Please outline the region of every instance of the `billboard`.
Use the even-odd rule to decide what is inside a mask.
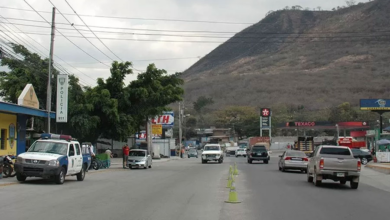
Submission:
[[[361,99],[360,102],[360,110],[390,110],[390,99]]]
[[[173,127],[174,123],[174,112],[163,112],[163,115],[159,116],[156,116],[156,117],[152,119],[152,124],[155,124],[162,125],[164,129],[165,128]]]

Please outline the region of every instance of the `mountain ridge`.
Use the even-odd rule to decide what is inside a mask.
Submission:
[[[389,22],[390,0],[377,0],[336,11],[318,11],[284,10],[271,13],[258,23],[246,28],[213,50],[183,73],[185,96],[186,102],[195,101],[198,96],[208,96],[213,98],[215,102],[213,108],[217,109],[232,105],[271,106],[276,104],[303,105],[308,108],[324,108],[347,102],[357,105],[360,98],[373,98],[384,97],[389,91],[387,84],[390,83],[387,73],[390,50],[390,26]]]

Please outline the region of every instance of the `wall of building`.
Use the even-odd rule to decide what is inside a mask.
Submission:
[[[3,150],[0,145],[0,149],[0,155],[16,155],[17,151],[17,136],[18,138],[17,130],[18,132],[17,123],[17,115],[1,113],[0,114],[0,139],[1,143],[3,143],[4,148]],[[14,132],[10,131],[10,126],[11,128],[13,124],[14,130],[13,128]],[[4,135],[3,137],[2,134],[3,132],[1,132],[2,131],[4,131]]]

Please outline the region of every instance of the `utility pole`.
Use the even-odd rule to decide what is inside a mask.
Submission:
[[[52,17],[51,36],[50,50],[49,61],[49,71],[48,75],[47,92],[47,100],[46,107],[48,115],[47,122],[47,133],[50,133],[51,121],[50,112],[51,114],[51,99],[52,93],[51,82],[53,67],[52,69],[53,57],[54,42],[55,32],[55,13],[56,9],[57,8],[53,7],[52,13]]]
[[[179,102],[179,157],[181,157],[181,153],[182,137],[182,115],[181,102]]]
[[[147,140],[147,148],[148,148],[147,150],[149,155],[152,155],[153,148],[152,147],[152,126],[151,119],[149,116],[147,119],[147,138],[146,136]]]

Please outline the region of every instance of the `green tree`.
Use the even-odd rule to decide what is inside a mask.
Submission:
[[[356,110],[351,106],[349,102],[346,102],[336,107],[331,108],[329,119],[330,122],[334,122],[335,123],[340,122],[351,121],[355,121],[358,119],[358,115]]]
[[[127,89],[130,95],[130,105],[128,113],[134,115],[135,124],[137,129],[140,130],[140,127],[143,126],[149,117],[154,117],[163,113],[161,112],[168,110],[167,105],[181,100],[184,92],[182,88],[183,80],[179,78],[180,72],[169,76],[165,70],[156,68],[155,64],[150,64],[147,68],[146,72],[142,73],[137,76],[137,80],[131,82]]]
[[[20,60],[10,57],[4,56],[1,60],[1,66],[7,66],[10,71],[4,71],[0,72],[0,96],[4,97],[5,102],[17,103],[17,100],[24,88],[29,83],[33,85],[38,98],[41,109],[46,109],[46,102],[48,71],[48,59],[42,59],[37,53],[32,53],[22,45],[18,45],[11,43],[11,46],[15,54],[20,56],[24,59]],[[52,91],[56,91],[56,83],[52,81]],[[53,78],[59,73],[54,67],[53,72]],[[52,95],[52,100],[55,104],[56,96]],[[55,107],[54,103],[52,109]]]

